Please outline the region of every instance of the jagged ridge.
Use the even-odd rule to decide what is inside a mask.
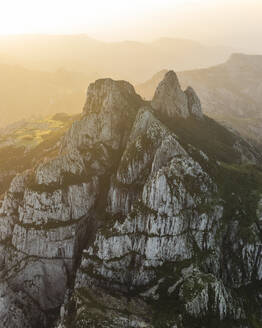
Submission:
[[[199,99],[192,88],[182,91],[175,73],[168,72],[156,91],[152,104],[144,102],[127,82],[108,79],[97,81],[88,88],[87,99],[81,120],[75,122],[63,139],[59,156],[19,175],[14,179],[5,197],[1,211],[1,265],[3,305],[0,316],[5,327],[52,327],[60,307],[59,327],[189,327],[193,325],[207,327],[214,323],[218,327],[231,324],[237,327],[255,327],[254,322],[261,320],[260,283],[262,276],[261,237],[261,175],[256,169],[237,166],[243,160],[259,164],[260,159],[253,148],[237,136],[203,116]],[[215,128],[218,132],[218,144],[226,148],[215,156],[212,147],[212,134]],[[194,133],[206,127],[208,148]],[[226,163],[216,162],[225,159]]]

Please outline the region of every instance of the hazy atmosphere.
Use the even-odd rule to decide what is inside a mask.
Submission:
[[[120,41],[124,40],[151,41],[162,36],[191,39],[213,45],[220,45],[229,46],[235,49],[250,52],[262,52],[261,38],[262,30],[262,2],[258,0],[144,0],[123,1],[119,0],[108,1],[104,0],[93,1],[89,0],[49,0],[43,1],[27,0],[23,1],[17,0],[12,0],[1,3],[0,22],[0,34],[62,34],[85,33],[90,37],[105,41]]]
[[[207,0],[178,0],[108,1],[104,0],[92,1],[80,0],[54,1],[12,0],[2,3],[0,15],[0,93],[5,101],[1,102],[0,107],[3,114],[0,119],[0,126],[30,116],[46,115],[61,111],[72,113],[80,113],[88,84],[98,78],[108,77],[127,80],[136,85],[144,82],[161,70],[172,69],[176,71],[182,71],[205,68],[226,62],[232,53],[262,54],[261,36],[262,32],[262,2],[258,0]],[[19,98],[11,97],[15,93]]]
[[[262,328],[262,0],[2,0],[0,7],[0,328]]]

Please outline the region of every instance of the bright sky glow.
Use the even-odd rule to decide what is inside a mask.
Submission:
[[[259,37],[262,37],[262,0],[7,0],[1,0],[0,5],[0,34],[36,34],[40,33],[61,34],[86,33],[91,37],[109,41],[126,39],[143,40],[155,39],[162,36],[188,38],[202,41],[204,40],[222,44],[231,42],[240,43],[248,39],[252,42],[258,42]]]

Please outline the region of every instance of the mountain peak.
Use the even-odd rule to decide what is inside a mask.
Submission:
[[[187,98],[185,94],[182,90],[177,77],[176,73],[173,71],[168,71],[165,75],[163,80],[159,84],[155,92],[152,102],[152,106],[154,110],[161,112],[161,114],[167,115],[168,117],[181,116],[186,119],[189,115],[188,107]]]
[[[86,102],[83,110],[83,114],[86,115],[89,113],[99,113],[106,109],[107,111],[116,110],[124,110],[130,107],[131,103],[134,109],[137,109],[141,104],[142,100],[140,96],[136,93],[134,88],[129,82],[123,81],[116,81],[109,78],[97,80],[89,85],[87,92]]]
[[[171,118],[179,116],[184,118],[188,118],[191,115],[202,117],[201,103],[195,92],[192,88],[188,88],[185,93],[181,88],[177,75],[174,71],[168,71],[165,75],[163,80],[159,84],[156,90],[152,101],[152,105],[153,109]]]
[[[173,70],[169,70],[171,71],[167,71],[164,77],[164,80],[163,78],[164,83],[169,83],[171,86],[171,83],[174,87],[179,88],[181,88],[180,85],[177,75]]]
[[[194,89],[192,87],[188,87],[185,92],[186,96],[187,94],[189,112],[190,114],[195,116],[199,118],[201,118],[203,117],[201,101],[200,100]]]
[[[73,124],[72,128],[65,136],[62,147],[63,151],[67,151],[75,148],[80,149],[87,146],[87,144],[91,147],[98,142],[108,146],[111,149],[119,149],[124,145],[129,132],[131,128],[138,110],[144,103],[141,97],[135,92],[134,88],[130,83],[123,81],[116,81],[108,78],[106,79],[100,79],[89,85],[85,104],[83,110],[82,119],[79,124]]]

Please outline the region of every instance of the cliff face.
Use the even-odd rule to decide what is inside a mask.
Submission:
[[[158,87],[152,104],[143,102],[128,82],[107,79],[99,80],[89,86],[82,118],[75,122],[63,138],[59,155],[14,178],[3,202],[0,221],[1,241],[1,282],[0,317],[4,327],[185,327],[257,327],[262,322],[261,301],[262,256],[261,251],[261,203],[262,175],[254,166],[240,164],[244,161],[260,164],[260,158],[251,146],[202,114],[200,101],[192,88],[182,91],[174,72],[169,72]]]

